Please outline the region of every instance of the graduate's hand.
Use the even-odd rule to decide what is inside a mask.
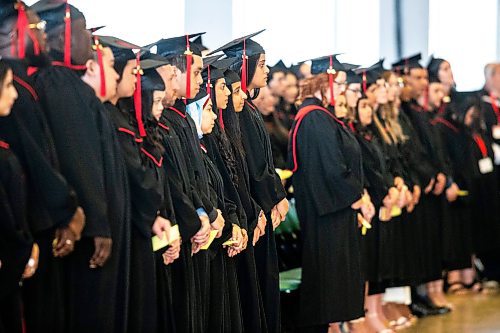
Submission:
[[[165,233],[167,238],[170,235],[171,221],[160,216],[157,216],[154,223],[152,227],[152,231],[159,239],[163,239]]]
[[[397,205],[400,208],[402,208],[406,206],[407,202],[407,197],[408,187],[405,185],[404,184],[400,190]]]
[[[415,206],[413,198],[413,193],[409,190],[407,190],[406,193],[406,202],[407,212],[412,213],[415,207]]]
[[[277,207],[278,206],[276,206],[272,208],[271,213],[271,217],[273,229],[274,230],[280,225],[281,221],[281,216]],[[263,231],[262,229],[261,231]],[[267,222],[267,219],[266,220]],[[265,234],[265,231],[264,232]]]
[[[209,219],[207,216],[199,216],[200,221],[201,223],[201,227],[197,233],[193,236],[191,240],[193,244],[192,253],[193,254],[197,253],[203,245],[207,243],[209,239],[211,227]]]
[[[260,232],[260,236],[264,235],[266,232],[267,219],[263,211],[261,210],[259,214],[257,226],[258,229],[259,227]]]
[[[435,182],[435,180],[433,177],[431,180],[424,190],[425,195],[426,194],[429,194],[432,190],[434,186]]]
[[[233,257],[240,253],[243,249],[243,242],[244,240],[241,229],[240,227],[234,224],[232,226],[232,235],[231,240],[238,242],[230,246],[228,246],[228,255],[229,257]]]
[[[361,212],[364,219],[370,223],[372,219],[375,215],[376,211],[374,206],[371,200],[367,201],[365,199],[365,203],[361,206]]]
[[[289,203],[287,199],[285,198],[279,202],[276,206],[281,217],[281,222],[285,221],[287,213],[288,213],[289,209]]]
[[[111,254],[112,248],[112,239],[104,237],[94,237],[95,250],[93,255],[89,262],[91,268],[103,267],[106,262]]]
[[[74,234],[69,227],[62,227],[55,230],[55,237],[52,243],[54,257],[62,257],[66,256],[71,253],[74,249],[76,239]]]
[[[421,187],[418,185],[414,185],[413,190],[413,205],[416,206],[419,202],[421,195]]]
[[[81,207],[77,207],[73,216],[68,225],[68,226],[73,233],[76,241],[80,240],[82,231],[83,231],[85,224],[85,222],[86,218],[83,210]]]
[[[403,187],[404,185],[405,184],[403,179],[399,176],[394,178],[394,185],[400,192]]]
[[[260,230],[258,226],[254,229],[253,240],[252,242],[253,246],[255,246],[261,236],[262,236]]]
[[[436,178],[437,178],[433,193],[434,195],[438,196],[442,194],[445,188],[446,182],[446,177],[443,173],[439,173]]]
[[[458,196],[459,188],[457,184],[456,183],[452,183],[452,185],[447,189],[446,190],[446,197],[448,201],[449,202],[453,202],[457,200]]]
[[[162,255],[164,262],[165,265],[168,265],[172,263],[177,259],[179,258],[181,243],[181,239],[177,239],[171,243],[169,247]]]
[[[363,197],[361,198],[357,201],[352,204],[351,207],[353,210],[357,210],[360,209],[363,204]]]
[[[244,251],[248,246],[249,239],[247,230],[245,229],[241,229],[243,239],[242,244],[243,244],[242,251]]]
[[[225,225],[225,220],[220,209],[217,209],[218,214],[216,219],[211,225],[212,230],[217,230],[218,232],[216,236],[216,238],[220,238],[222,236],[222,232]]]
[[[26,263],[25,269],[22,276],[23,279],[27,279],[33,276],[35,273],[38,266],[39,260],[39,248],[38,246],[35,242],[32,247],[32,251],[30,257],[27,264]]]

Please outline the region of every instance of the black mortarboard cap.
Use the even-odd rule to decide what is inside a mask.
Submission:
[[[98,26],[86,29],[91,33],[92,34],[93,34],[99,30],[100,30],[106,27],[107,26],[102,25],[104,26]]]
[[[184,55],[187,49],[188,45],[191,52],[195,55],[202,56],[202,49],[199,44],[193,43],[192,44],[191,39],[205,34],[205,32],[201,32],[203,33],[198,33],[169,38],[165,39],[161,39],[153,44],[148,45],[150,48],[156,45],[157,49],[156,53],[165,57],[180,55]]]
[[[126,62],[136,58],[136,56],[132,50],[139,50],[142,48],[135,44],[128,42],[116,37],[110,36],[97,36],[93,36],[98,39],[100,44],[106,47],[110,47],[115,57],[115,61],[122,62]]]
[[[230,86],[234,83],[238,82],[241,80],[240,75],[236,72],[230,69],[228,69],[224,72],[224,76],[226,81],[226,85]]]
[[[258,43],[250,39],[266,30],[264,29],[259,31],[236,39],[209,53],[211,55],[222,51],[228,57],[241,59],[244,51],[245,51],[246,56],[253,56],[253,55],[265,53],[263,47]],[[245,50],[243,49],[245,45]]]
[[[348,84],[357,83],[362,83],[362,76],[357,74],[354,70],[349,70],[346,72],[347,78],[346,80]]]
[[[164,82],[158,71],[154,70],[147,70],[141,78],[141,88],[143,91],[148,90],[152,91],[156,90],[163,91],[165,90],[165,87]]]
[[[70,17],[72,21],[79,19],[84,18],[84,14],[75,7],[68,3],[64,0],[41,0],[31,6],[30,9],[36,12],[42,20],[46,21],[46,31],[49,31],[56,27],[64,24],[66,15],[66,6],[69,6]]]
[[[331,66],[334,71],[333,74],[338,71],[346,71],[346,70],[342,63],[335,57],[340,54],[334,54],[318,58],[312,59],[311,70],[311,74],[315,75],[322,73],[328,73]]]
[[[207,48],[203,43],[202,37],[200,34],[199,36],[193,39],[192,42],[193,44],[197,44],[200,48],[203,52],[204,51],[208,50],[208,46]]]
[[[346,63],[342,63],[342,64],[346,71],[354,70],[362,66],[354,64]]]
[[[363,88],[363,90],[365,93],[367,88],[372,84],[376,83],[377,80],[381,78],[385,70],[383,66],[384,59],[380,59],[379,61],[372,65],[366,68],[359,68],[353,71],[357,74],[360,75]]]
[[[421,53],[419,53],[414,55],[400,59],[400,60],[392,64],[392,70],[398,73],[403,74],[408,74],[410,69],[417,68],[423,68],[419,62],[421,59]]]
[[[438,76],[439,68],[440,66],[445,60],[441,58],[435,58],[432,54],[428,63],[427,68],[429,75],[429,82],[440,82]]]
[[[280,72],[287,73],[289,69],[288,68],[284,63],[282,60],[279,60],[274,66],[270,67],[270,71],[269,75],[272,79],[272,75],[275,73]]]
[[[7,18],[15,16],[17,13],[16,5],[17,1],[15,0],[0,0],[0,22],[4,22]]]

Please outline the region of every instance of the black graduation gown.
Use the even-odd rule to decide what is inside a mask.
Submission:
[[[300,319],[303,326],[316,326],[336,322],[353,320],[364,316],[364,276],[361,261],[360,239],[356,213],[350,206],[361,198],[363,190],[363,178],[361,150],[355,138],[333,115],[319,109],[315,109],[304,116],[299,112],[292,127],[292,135],[288,153],[291,168],[295,166],[295,158],[298,168],[294,174],[293,182],[295,191],[296,206],[303,238],[302,278],[300,300]],[[314,98],[308,98],[303,102],[302,107],[309,105],[320,106],[321,102]],[[295,128],[300,120],[300,128]]]
[[[386,166],[382,149],[370,126],[368,129],[364,129],[356,130],[355,134],[361,149],[363,165],[363,171],[365,178],[365,186],[377,211],[383,206],[382,201],[387,194],[389,189],[395,183]],[[386,222],[381,222],[376,215],[371,223],[372,227],[363,238],[363,261],[365,269],[365,277],[367,281],[378,282],[382,280],[379,272],[380,224]]]
[[[286,197],[281,181],[275,170],[269,136],[266,130],[261,114],[251,102],[245,100],[245,106],[242,112],[238,113],[239,122],[249,175],[251,195],[267,216],[266,234],[260,238],[255,247],[255,256],[261,291],[264,304],[268,332],[281,332],[278,258],[276,249],[276,245],[270,212],[273,207]]]
[[[239,206],[238,212],[238,216],[241,228],[247,231],[249,239],[246,250],[236,256],[237,266],[237,273],[244,326],[245,332],[267,332],[267,326],[264,311],[264,307],[258,279],[254,248],[252,242],[254,229],[256,228],[259,214],[261,209],[252,197],[250,193],[250,184],[248,170],[245,158],[239,151],[236,146],[234,140],[229,140],[230,145],[226,148],[232,150],[235,161],[234,171],[237,176],[233,181],[233,185],[237,193],[232,194],[228,193],[228,197]],[[219,170],[223,170],[225,167],[229,168],[218,152],[223,149],[218,145],[223,143],[215,142],[213,135],[206,137],[207,148],[212,160],[217,162]],[[224,114],[228,116],[227,112],[234,112],[227,109]],[[231,189],[230,184],[224,189]],[[219,130],[216,125],[215,131]],[[235,117],[234,121],[239,121]],[[234,113],[232,116],[237,117]]]
[[[443,266],[442,239],[442,233],[443,227],[451,221],[444,221],[451,218],[448,213],[448,206],[444,194],[436,196],[431,192],[428,194],[422,194],[420,203],[424,211],[424,226],[423,230],[424,254],[424,264],[428,269],[428,281],[440,279]],[[425,158],[433,168],[435,177],[440,171],[450,180],[451,173],[445,159],[445,153],[439,135],[435,130],[431,124],[432,116],[431,112],[426,112],[416,101],[412,100],[409,102],[403,103],[402,106],[406,116],[411,120],[412,124],[425,152]],[[424,189],[427,185],[426,183],[422,188]]]
[[[445,266],[450,270],[470,268],[472,265],[471,257],[473,253],[472,242],[472,220],[471,207],[470,202],[472,193],[471,189],[473,185],[473,174],[476,162],[473,157],[472,146],[465,129],[450,118],[443,114],[433,119],[432,123],[439,132],[444,143],[449,156],[455,182],[461,190],[469,191],[469,196],[465,197],[460,197],[449,206],[452,217],[451,222],[445,226],[443,237],[443,255]]]
[[[14,84],[18,93],[18,97],[9,116],[0,118],[0,131],[8,141],[12,150],[16,153],[26,173],[28,190],[27,205],[28,223],[40,250],[37,274],[25,282],[23,287],[25,305],[24,309],[27,329],[42,329],[53,332],[62,332],[64,328],[64,298],[62,285],[63,275],[62,259],[53,258],[52,249],[55,229],[67,225],[74,213],[77,205],[76,195],[59,172],[59,165],[52,136],[48,127],[47,121],[40,107],[38,94],[33,87],[32,80],[27,74],[28,66],[23,60],[5,59],[14,72]],[[43,305],[44,311],[39,311]]]
[[[158,267],[159,273],[156,266],[157,261],[153,252],[151,240],[152,235],[151,228],[159,212],[166,218],[173,219],[166,214],[165,207],[165,187],[166,183],[162,166],[162,156],[153,148],[143,143],[144,139],[137,135],[130,118],[130,113],[115,106],[110,103],[105,103],[106,107],[117,131],[123,155],[126,163],[131,196],[131,223],[132,221],[130,260],[131,266],[129,288],[130,299],[128,324],[127,329],[132,332],[149,331],[160,331],[160,319],[168,315],[169,307],[167,295],[161,294],[157,291],[158,279],[165,278],[161,272],[163,264]],[[158,309],[163,309],[168,312],[164,314],[159,313]],[[168,292],[168,288],[164,291]]]
[[[26,212],[27,198],[25,176],[19,161],[10,148],[8,143],[0,139],[0,260],[1,264],[0,275],[0,332],[19,333],[23,332],[22,323],[22,309],[20,281],[25,267],[31,254],[32,238],[27,221]]]
[[[130,203],[126,170],[116,132],[107,114],[105,107],[97,98],[93,90],[81,80],[73,70],[60,66],[51,66],[39,70],[34,76],[35,89],[39,94],[40,102],[47,118],[53,135],[62,173],[75,190],[86,215],[86,225],[82,233],[82,237],[71,256],[65,259],[67,276],[66,286],[67,298],[67,323],[66,332],[93,331],[122,332],[126,324],[126,279],[129,268],[127,262],[130,215]],[[113,242],[112,247],[112,254],[103,268],[89,269],[89,261],[94,251],[94,237],[111,237]]]
[[[200,228],[199,218],[196,210],[201,204],[194,187],[191,182],[188,173],[188,163],[185,158],[180,139],[171,123],[166,117],[162,116],[158,125],[162,136],[162,142],[165,149],[163,162],[167,180],[169,184],[173,205],[182,240],[180,256],[171,266],[171,277],[173,288],[172,300],[173,304],[176,328],[177,332],[202,332],[201,312],[199,300],[199,290],[195,277],[195,270],[191,253],[191,238]]]
[[[236,206],[226,195],[225,186],[223,178],[217,167],[209,157],[206,146],[202,145],[204,164],[206,168],[208,177],[208,182],[211,193],[210,197],[212,201],[223,213],[225,220],[225,224],[222,235],[219,239],[215,239],[210,247],[209,251],[211,258],[211,289],[208,331],[213,332],[243,332],[243,327],[239,297],[239,289],[236,268],[236,258],[228,258],[227,250],[222,247],[223,243],[232,237],[232,224],[240,225],[236,215]]]

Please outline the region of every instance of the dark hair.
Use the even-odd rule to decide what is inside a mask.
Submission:
[[[162,138],[158,126],[158,121],[154,117],[152,113],[153,100],[154,90],[142,90],[142,116],[145,130],[147,134],[145,138],[145,142],[158,150],[162,156],[165,150],[162,144]]]
[[[6,78],[7,74],[10,69],[10,68],[5,62],[0,59],[0,96],[1,98],[3,87],[3,85]]]
[[[182,72],[180,73],[185,73],[187,70],[187,60],[185,55],[172,55],[174,56],[170,56],[166,57],[166,61],[171,65],[174,66]],[[192,59],[192,64],[194,63],[194,59]]]
[[[228,137],[230,143],[233,148],[235,154],[238,154],[244,160],[245,153],[244,150],[241,137],[241,131],[238,117],[233,105],[232,98],[229,98],[228,105],[226,109],[222,114],[223,119],[225,126],[225,131]],[[232,87],[228,86],[229,89],[233,94]]]

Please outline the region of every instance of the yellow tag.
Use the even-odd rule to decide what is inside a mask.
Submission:
[[[470,193],[466,190],[459,190],[457,194],[457,195],[461,197],[468,196],[469,194]]]
[[[401,208],[397,207],[398,206],[393,206],[393,207],[391,211],[391,216],[394,217],[400,216],[402,213],[402,212]]]
[[[281,180],[285,180],[290,178],[293,174],[293,172],[289,170],[285,170],[277,168],[276,167],[276,172],[280,178]]]
[[[157,236],[156,235],[152,237],[152,244],[153,252],[155,252],[169,245],[180,238],[179,225],[175,225],[170,228],[170,232],[168,236],[168,238],[166,232],[163,232],[163,238],[161,239]]]
[[[362,228],[362,235],[365,236],[367,232],[367,229],[364,225]]]
[[[231,239],[222,244],[224,246],[230,246],[234,245],[238,243],[239,242],[235,240],[231,240]]]
[[[209,239],[207,243],[200,248],[202,250],[207,250],[210,246],[211,244],[214,240],[218,232],[217,230],[211,230],[210,233]]]

